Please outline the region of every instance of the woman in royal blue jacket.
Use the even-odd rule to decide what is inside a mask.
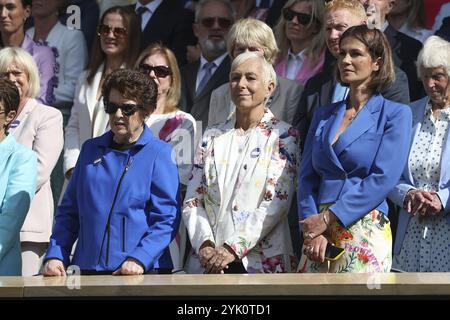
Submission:
[[[318,109],[315,114],[306,142],[300,170],[298,196],[300,222],[305,239],[302,259],[299,266],[300,272],[389,272],[392,262],[392,239],[386,200],[387,194],[397,184],[406,161],[409,147],[411,122],[411,112],[409,107],[385,99],[378,93],[394,81],[393,66],[390,47],[382,32],[362,25],[349,28],[341,37],[337,78],[340,83],[350,88],[347,99]],[[329,263],[325,263],[326,246],[330,242],[337,246],[345,249],[345,253],[338,259]]]
[[[106,111],[109,115],[109,123],[111,130],[101,136],[87,141],[83,146],[65,195],[58,209],[43,272],[47,276],[65,275],[65,269],[70,264],[78,266],[83,274],[114,274],[169,273],[173,266],[168,247],[177,231],[180,217],[179,204],[179,184],[177,168],[171,157],[172,150],[170,145],[155,138],[145,124],[145,119],[156,107],[157,86],[151,78],[137,71],[119,69],[108,76],[103,87],[103,97]],[[78,239],[77,245],[72,260],[69,260],[73,244]]]

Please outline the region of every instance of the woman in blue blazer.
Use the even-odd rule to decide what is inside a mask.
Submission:
[[[413,120],[412,140],[408,160],[399,182],[389,195],[390,199],[401,208],[395,242],[393,266],[404,271],[415,272],[450,272],[450,165],[450,43],[436,36],[431,36],[425,43],[423,48],[418,57],[418,73],[422,80],[427,96],[411,105]]]
[[[136,275],[146,273],[170,273],[173,268],[168,246],[178,231],[180,217],[178,169],[172,158],[172,150],[170,145],[153,136],[150,130],[145,124],[145,118],[156,108],[157,85],[150,77],[137,71],[120,69],[113,72],[106,78],[102,92],[111,130],[99,137],[88,140],[83,144],[79,157],[61,204],[58,208],[49,247],[46,254],[43,273],[47,276],[61,276],[66,274],[65,270],[70,264],[78,266],[83,274]],[[72,260],[70,257],[75,240],[78,240]]]
[[[11,134],[7,136],[7,129],[9,125],[15,118],[19,107],[20,99],[19,91],[15,84],[6,79],[0,79],[0,231],[0,276],[20,276],[22,273],[22,265],[20,239],[20,230],[23,224],[31,202],[36,190],[37,168],[37,158],[35,153],[31,150],[17,143],[15,139]]]
[[[394,81],[394,73],[390,47],[382,32],[362,26],[350,27],[341,37],[337,78],[340,83],[350,87],[348,99],[318,109],[314,116],[305,145],[298,183],[298,198],[300,222],[305,239],[302,258],[299,267],[299,272],[389,272],[392,262],[391,253],[392,239],[389,221],[387,217],[388,207],[386,201],[387,193],[397,184],[407,157],[410,135],[411,113],[408,107],[385,99],[378,93]],[[345,249],[345,253],[338,259],[329,263],[325,263],[325,253],[328,242]]]

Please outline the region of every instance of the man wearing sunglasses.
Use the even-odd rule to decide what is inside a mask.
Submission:
[[[203,130],[205,129],[208,121],[209,107],[211,94],[214,89],[227,82],[230,69],[230,60],[226,52],[226,41],[230,27],[234,23],[235,17],[234,11],[229,1],[223,0],[201,0],[197,5],[195,21],[193,28],[194,32],[197,37],[201,51],[201,55],[200,59],[193,63],[184,66],[181,70],[182,84],[180,105],[182,110],[189,113],[198,121],[202,121]]]
[[[132,7],[140,19],[142,34],[142,49],[144,49],[153,43],[160,42],[170,48],[174,53],[179,64],[182,65],[186,63],[186,47],[196,41],[191,26],[193,19],[193,14],[188,10],[184,9],[179,0],[138,0]]]

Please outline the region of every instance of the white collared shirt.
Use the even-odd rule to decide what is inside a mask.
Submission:
[[[147,7],[148,10],[142,14],[141,28],[142,32],[144,30],[152,15],[163,1],[164,0],[154,0],[145,5],[146,6],[142,5],[138,0],[136,3],[135,10],[137,14],[137,9],[141,7]]]
[[[305,52],[306,48],[297,54],[292,53],[291,49],[289,49],[288,54],[288,60],[286,66],[285,78],[292,80],[295,80],[299,71],[303,64],[305,59]]]
[[[196,91],[198,87],[205,74],[206,70],[205,71],[204,65],[209,62],[202,55],[200,58],[200,64],[199,68],[197,72],[196,85]],[[211,73],[214,74],[217,69],[220,65],[227,55],[229,53],[224,53],[224,54],[220,56],[213,61],[215,65],[211,70]]]

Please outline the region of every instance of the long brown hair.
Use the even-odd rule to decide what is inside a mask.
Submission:
[[[127,30],[127,48],[124,57],[125,68],[131,68],[133,67],[140,50],[141,36],[141,30],[138,18],[132,8],[118,6],[114,6],[104,12],[100,20],[100,25],[102,24],[106,16],[111,13],[117,13],[123,18],[124,25]],[[105,60],[106,56],[101,48],[100,37],[96,36],[92,47],[91,58],[88,65],[88,72],[87,81],[90,85],[99,67]]]

